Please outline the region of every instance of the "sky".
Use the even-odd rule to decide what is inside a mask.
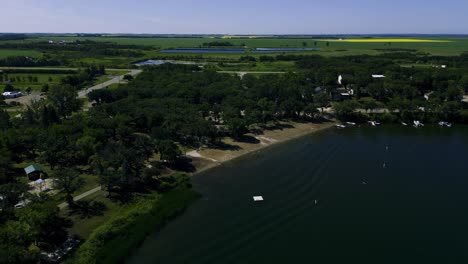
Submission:
[[[338,34],[409,34],[413,33],[428,34],[468,34],[468,0],[393,0],[389,1],[373,0],[221,0],[214,1],[202,0],[31,0],[0,0],[0,32],[53,33],[139,33],[162,34]]]

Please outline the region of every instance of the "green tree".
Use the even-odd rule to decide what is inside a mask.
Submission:
[[[51,87],[48,93],[48,98],[54,107],[56,108],[58,113],[66,119],[71,113],[80,109],[82,105],[81,101],[77,99],[77,94],[76,89],[70,86],[66,85],[60,85]]]
[[[37,263],[37,254],[28,250],[29,247],[33,241],[34,241],[30,231],[30,227],[26,223],[18,221],[7,221],[4,225],[0,226],[0,263],[8,264],[25,263]]]
[[[359,104],[360,104],[362,108],[366,109],[367,112],[371,111],[377,108],[378,107],[378,103],[374,98],[368,97],[364,97],[359,99]]]
[[[182,154],[181,150],[178,147],[173,141],[167,140],[160,140],[156,142],[156,148],[159,153],[160,153],[161,157],[161,159],[170,163],[174,163]]]
[[[314,96],[314,103],[315,103],[317,107],[321,108],[321,112],[323,113],[324,112],[324,108],[328,106],[330,102],[330,98],[328,94],[326,92],[322,92],[315,95]]]
[[[124,75],[123,80],[125,80],[129,81],[133,80],[133,76],[129,74],[125,74],[127,75]]]
[[[51,248],[61,244],[67,238],[68,234],[65,228],[70,227],[70,223],[63,218],[59,216],[59,209],[54,202],[37,202],[31,203],[27,206],[16,212],[19,221],[28,226],[29,235],[36,246]]]
[[[0,109],[0,131],[4,131],[10,128],[11,128],[11,124],[10,117],[7,111],[2,109]]]
[[[340,103],[337,102],[332,104],[333,107],[339,119],[344,120],[351,118],[354,116],[355,112],[360,106],[360,104],[355,100],[347,100]]]
[[[463,75],[463,76],[460,81],[460,86],[466,94],[467,92],[468,94],[468,75]]]
[[[73,194],[80,188],[84,185],[84,181],[79,172],[74,169],[68,168],[62,168],[54,172],[53,176],[55,180],[54,182],[55,188],[59,190],[65,194],[67,203],[70,207],[74,207],[75,203],[73,199]]]

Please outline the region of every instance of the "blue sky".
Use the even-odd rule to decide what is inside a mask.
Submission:
[[[214,1],[200,0],[41,0],[0,0],[0,32],[52,32],[56,33],[75,32],[98,33],[150,33],[205,34],[209,33],[228,34],[347,34],[360,33],[364,34],[383,33],[468,34],[468,0],[394,0],[390,1],[370,0],[283,0],[279,1],[275,0],[220,0]]]

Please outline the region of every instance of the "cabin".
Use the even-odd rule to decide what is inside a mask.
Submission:
[[[28,177],[30,181],[37,181],[37,180],[42,178],[44,174],[43,168],[38,165],[31,165],[25,168],[24,169],[24,170]]]

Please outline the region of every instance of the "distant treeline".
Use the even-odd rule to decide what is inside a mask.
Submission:
[[[75,74],[79,72],[77,70],[63,69],[65,70],[53,69],[5,69],[7,70],[2,70],[4,74],[5,73],[8,74],[17,73],[44,74]]]
[[[28,37],[24,34],[0,34],[0,41],[15,40],[23,40],[27,38]]]
[[[206,47],[228,47],[233,46],[235,45],[229,42],[221,42],[215,41],[213,42],[203,43],[203,46]]]
[[[41,58],[37,59],[24,56],[13,56],[2,59],[0,59],[0,66],[5,67],[31,67],[52,66],[59,66],[66,65],[66,61],[61,61],[49,58]]]
[[[70,51],[79,52],[82,57],[99,55],[104,56],[127,57],[140,57],[145,55],[141,50],[150,50],[152,47],[141,45],[123,45],[107,42],[96,42],[88,40],[84,41],[78,41],[70,43],[59,43],[61,42],[54,43],[42,42],[20,43],[4,43],[0,44],[0,49],[9,49],[32,50],[36,50],[45,52],[49,51],[53,52],[62,51]]]

